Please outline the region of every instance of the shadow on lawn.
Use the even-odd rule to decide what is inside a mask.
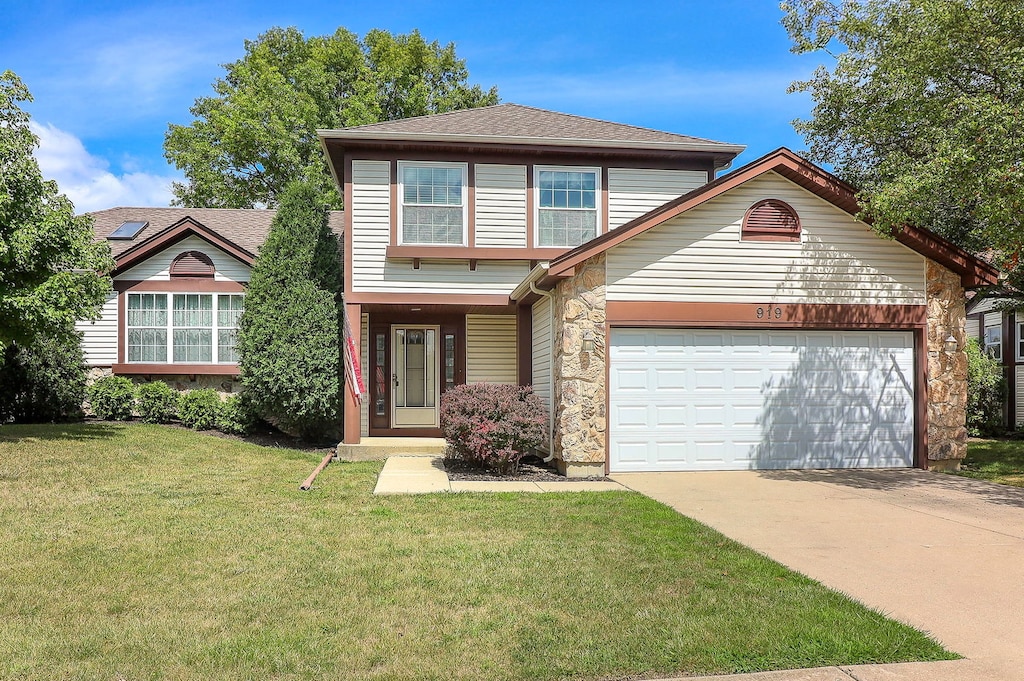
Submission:
[[[940,495],[945,492],[971,495],[988,502],[1024,508],[1024,488],[1016,487],[948,474],[931,472],[918,469],[882,469],[874,470],[862,469],[848,470],[837,469],[833,470],[811,470],[763,471],[759,474],[767,479],[822,483],[856,489],[885,491],[923,489],[932,491]]]
[[[91,441],[108,439],[121,435],[126,428],[124,424],[105,422],[72,422],[68,423],[44,424],[10,424],[0,425],[0,442],[17,442],[30,439],[37,440]]]

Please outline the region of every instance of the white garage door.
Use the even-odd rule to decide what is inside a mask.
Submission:
[[[912,466],[914,422],[914,355],[912,332],[612,329],[610,340],[610,393],[609,404],[610,470],[619,472],[642,471],[904,467]]]

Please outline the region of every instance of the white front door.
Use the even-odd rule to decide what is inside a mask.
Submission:
[[[439,326],[392,326],[392,365],[393,369],[392,382],[393,399],[392,428],[435,428],[439,426],[438,411],[440,388],[438,377],[438,342]]]
[[[719,329],[612,329],[609,352],[609,467],[612,472],[762,469],[910,467],[914,461],[914,345],[912,332],[886,331],[723,330]]]

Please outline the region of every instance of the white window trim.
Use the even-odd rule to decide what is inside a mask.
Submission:
[[[126,291],[124,304],[125,318],[123,343],[125,352],[124,357],[126,364],[195,365],[237,365],[237,360],[219,361],[219,331],[223,329],[218,324],[218,312],[219,296],[243,296],[243,311],[245,293],[240,291],[222,292],[198,291]],[[175,328],[173,324],[173,295],[208,295],[213,297],[211,333],[212,349],[211,353],[212,361],[208,362],[198,361],[174,362],[173,332]],[[158,328],[156,327],[132,327],[128,325],[129,305],[128,300],[130,295],[162,295],[166,297],[167,305],[166,312],[167,316],[166,325],[166,355],[168,359],[164,361],[129,360],[129,349],[128,334],[132,328]],[[223,328],[232,328],[237,330],[238,326]]]
[[[396,184],[398,194],[397,201],[396,241],[397,245],[405,245],[403,224],[404,216],[404,168],[452,168],[461,170],[463,188],[461,197],[462,219],[462,246],[468,246],[468,213],[469,207],[468,194],[469,190],[468,177],[468,163],[461,162],[417,161],[398,161]],[[460,244],[442,243],[433,243],[411,242],[409,246],[438,247],[448,247],[457,246]]]
[[[983,350],[987,353],[999,360],[1002,361],[1002,353],[1004,341],[1002,331],[1003,327],[1001,318],[1001,314],[999,323],[986,325],[983,328]],[[988,342],[988,333],[989,329],[996,329],[999,333],[999,342],[990,345]],[[989,352],[990,348],[998,348],[998,355]]]
[[[536,248],[548,248],[541,245],[539,237],[540,191],[539,174],[543,171],[593,172],[595,176],[595,219],[596,229],[595,238],[606,232],[602,212],[602,167],[574,166],[533,165],[533,243]],[[589,209],[577,209],[581,210],[591,210]],[[564,247],[568,249],[573,247]]]

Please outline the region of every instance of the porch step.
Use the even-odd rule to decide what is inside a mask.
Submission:
[[[358,444],[348,444],[342,443],[337,446],[337,458],[341,461],[360,461],[383,460],[393,456],[409,456],[440,457],[444,455],[446,443],[443,438],[363,437]]]

